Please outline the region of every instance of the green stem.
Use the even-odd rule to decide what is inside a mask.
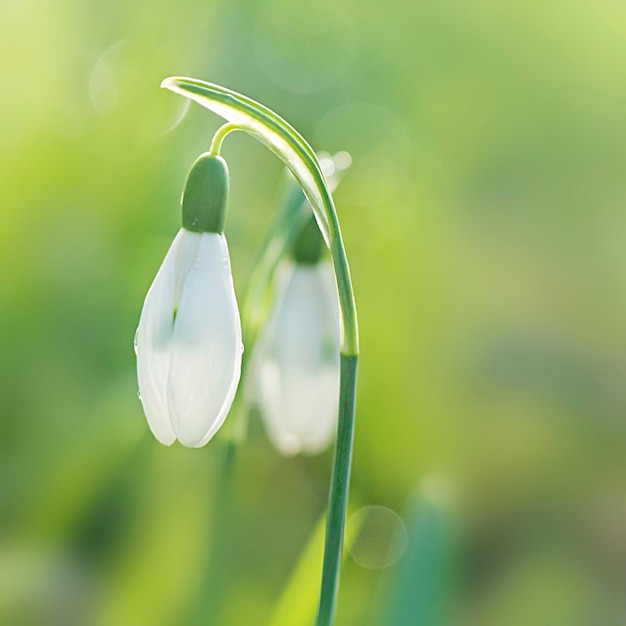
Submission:
[[[229,562],[234,547],[233,525],[236,518],[234,491],[236,472],[236,464],[237,442],[230,438],[224,439],[216,460],[215,487],[209,513],[212,519],[211,528],[211,539],[209,552],[198,579],[198,586],[194,590],[189,610],[182,621],[186,624],[222,624],[222,611],[230,588],[233,569]]]
[[[337,591],[338,591],[345,522],[348,499],[354,432],[354,423],[356,396],[357,368],[358,357],[356,355],[348,356],[341,354],[341,373],[338,430],[333,462],[327,519],[321,591],[316,626],[331,626],[334,622]]]
[[[234,507],[233,486],[235,482],[235,465],[237,448],[236,441],[227,439],[224,443],[223,455],[220,462],[218,481],[214,501],[214,522],[212,552],[210,559],[209,574],[207,582],[210,586],[210,599],[211,609],[208,614],[214,616],[214,623],[220,623],[224,600],[231,585],[230,579],[232,568],[228,566],[234,544],[232,527],[235,518]]]
[[[220,154],[222,144],[226,136],[231,132],[242,129],[238,125],[230,123],[227,123],[220,127],[215,133],[208,153],[215,156],[219,156]]]

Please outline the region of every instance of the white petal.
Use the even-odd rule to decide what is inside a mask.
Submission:
[[[176,250],[175,259],[175,273],[176,277],[175,281],[174,302],[177,310],[182,296],[182,292],[187,276],[197,259],[199,248],[202,238],[201,233],[193,232],[187,230],[183,228],[178,233],[179,244]]]
[[[268,436],[275,448],[282,454],[286,456],[293,456],[301,452],[302,448],[300,438],[286,427],[283,408],[281,371],[277,363],[273,360],[268,359],[260,363],[254,373],[257,380],[255,384],[260,394],[259,399],[261,404],[263,416]]]
[[[196,261],[189,271],[183,286],[174,328],[169,376],[167,388],[169,412],[176,435],[180,442],[189,447],[198,447],[207,443],[223,422],[231,406],[240,379],[242,343],[240,320],[234,290],[226,241],[222,234],[202,233]]]
[[[138,380],[141,400],[151,431],[162,444],[169,445],[175,440],[175,435],[169,419],[166,394],[166,387],[169,371],[171,341],[172,337],[175,305],[174,299],[176,278],[175,273],[175,262],[182,235],[182,229],[174,240],[147,294],[142,311],[136,337],[137,365]]]
[[[333,282],[328,280],[329,265],[321,264],[316,266],[295,265],[278,299],[265,336],[260,339],[259,346],[262,351],[255,371],[261,400],[261,406],[270,439],[283,454],[291,455],[299,452],[318,453],[332,441],[336,426],[339,391],[339,317],[337,297]]]
[[[300,403],[310,407],[308,411],[308,420],[302,424],[298,424],[301,434],[303,453],[316,454],[324,450],[333,440],[336,432],[339,396],[339,367],[328,366],[320,369],[308,376],[303,377],[293,383],[295,388],[301,389],[300,396]]]
[[[267,358],[273,348],[277,313],[281,308],[285,293],[289,285],[293,271],[293,263],[283,262],[278,265],[273,278],[274,286],[273,306],[257,338],[254,347],[248,366],[248,374],[245,380],[246,385],[245,394],[246,402],[251,406],[260,407],[263,401],[261,368],[267,363]]]

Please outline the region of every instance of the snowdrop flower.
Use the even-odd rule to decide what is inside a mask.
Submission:
[[[137,366],[140,396],[150,429],[161,444],[170,445],[177,439],[186,447],[199,447],[205,445],[222,425],[233,401],[239,381],[243,348],[240,319],[234,290],[227,244],[223,231],[228,191],[228,169],[222,157],[206,154],[200,157],[191,169],[183,197],[183,226],[175,238],[146,297],[136,336]]]
[[[279,268],[275,303],[267,324],[259,338],[253,358],[251,399],[259,405],[270,441],[283,455],[290,456],[300,453],[313,454],[321,452],[331,443],[336,429],[338,410],[340,367],[339,345],[340,339],[340,323],[338,299],[334,275],[330,261],[321,260],[321,234],[312,218],[295,247],[293,260]]]

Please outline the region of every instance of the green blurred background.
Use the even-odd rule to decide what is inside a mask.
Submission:
[[[376,552],[392,527],[417,547],[414,602],[440,603],[442,610],[415,608],[414,624],[422,626],[619,626],[626,620],[626,211],[626,6],[617,0],[516,2],[435,0],[375,2],[196,1],[0,0],[0,154],[1,258],[0,623],[11,625],[113,626],[203,624],[204,589],[219,588],[223,611],[217,626],[266,625],[325,507],[331,455],[287,460],[276,456],[256,421],[232,481],[237,518],[222,581],[205,574],[211,538],[220,438],[201,450],[163,447],[150,437],[138,398],[132,341],[145,294],[179,224],[179,199],[187,169],[221,122],[210,113],[158,88],[162,78],[174,74],[207,79],[245,93],[284,115],[318,150],[350,151],[354,163],[335,195],[360,312],[362,343],[352,495],[353,510],[372,505],[400,514],[390,526],[374,514],[371,540],[359,539],[345,561],[338,626],[398,626],[385,611],[411,551],[390,567]],[[250,137],[237,133],[224,144],[233,182],[227,231],[238,292],[271,220],[282,168],[277,159]],[[433,481],[447,484],[441,553],[411,521],[418,489],[418,503]],[[427,561],[448,563],[449,575],[436,577]],[[437,590],[420,594],[435,579]],[[317,589],[316,576],[302,584]]]

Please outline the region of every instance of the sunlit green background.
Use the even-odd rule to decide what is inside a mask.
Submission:
[[[208,553],[222,538],[211,539],[220,438],[200,450],[161,447],[149,434],[138,398],[132,342],[144,296],[179,224],[178,202],[188,166],[207,146],[220,121],[208,112],[158,88],[162,77],[182,74],[218,82],[264,102],[293,123],[316,149],[351,152],[354,164],[335,195],[360,311],[362,347],[351,507],[386,506],[405,521],[373,515],[369,537],[357,539],[343,573],[338,620],[339,626],[399,626],[391,607],[407,579],[414,606],[407,626],[620,626],[626,616],[626,8],[618,0],[533,0],[522,2],[432,0],[375,2],[197,1],[0,0],[0,355],[0,622],[12,626],[158,626],[207,624],[211,588],[218,588],[223,611],[216,626],[267,625],[325,508],[331,454],[288,461],[275,455],[256,421],[232,481],[237,520],[219,582],[206,574]],[[238,292],[270,222],[282,168],[277,159],[252,138],[238,133],[224,144],[232,181],[228,235]],[[380,549],[390,528],[409,535],[406,555],[388,569]],[[418,521],[433,486],[445,494],[436,531]],[[305,574],[299,586],[317,593],[317,576]]]

